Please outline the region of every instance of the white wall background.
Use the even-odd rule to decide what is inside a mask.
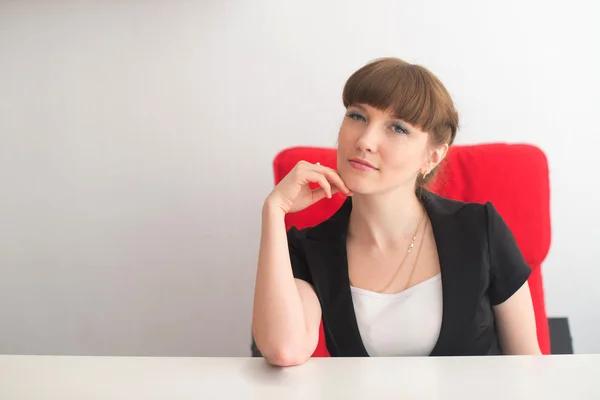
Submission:
[[[341,90],[347,75],[370,59],[393,55],[427,66],[439,76],[453,94],[463,118],[459,144],[500,141],[533,143],[546,151],[551,165],[553,245],[544,267],[548,314],[569,317],[576,353],[600,352],[600,263],[597,158],[600,130],[597,119],[600,102],[598,2],[510,0],[500,2],[457,0],[299,1],[95,1],[1,1],[0,9],[0,353],[159,355],[249,355],[251,307],[262,200],[272,187],[271,161],[279,149],[295,145],[333,146],[342,115]]]

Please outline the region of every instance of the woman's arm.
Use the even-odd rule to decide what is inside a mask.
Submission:
[[[301,364],[310,358],[318,343],[319,327],[321,316],[320,304],[314,290],[310,284],[302,280],[294,279],[292,269],[284,219],[285,213],[277,206],[272,206],[266,201],[263,209],[261,238],[255,289],[252,326],[255,342],[263,356],[270,364],[281,366],[289,366]]]
[[[500,343],[504,353],[510,355],[540,355],[541,353],[537,336],[536,324],[532,300],[528,283],[527,282],[503,303],[493,307],[499,334]]]

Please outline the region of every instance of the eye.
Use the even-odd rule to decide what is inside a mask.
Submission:
[[[366,121],[366,118],[358,112],[352,111],[346,114],[348,118],[350,118],[359,121]]]
[[[392,127],[396,133],[407,134],[409,133],[408,129],[402,124],[398,123],[394,123],[393,125],[392,123]]]

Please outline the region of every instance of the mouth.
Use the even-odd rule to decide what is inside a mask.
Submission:
[[[374,165],[367,161],[362,159],[356,158],[354,158],[349,160],[350,165],[355,169],[362,171],[376,171],[379,169],[374,166]]]

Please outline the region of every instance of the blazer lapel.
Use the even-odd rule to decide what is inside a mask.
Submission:
[[[464,327],[469,326],[475,317],[477,309],[481,276],[481,246],[478,242],[482,239],[478,224],[473,224],[473,219],[461,217],[461,212],[465,204],[447,199],[425,191],[423,201],[430,219],[438,252],[441,272],[443,296],[443,312],[440,336],[430,356],[440,356],[456,354],[461,354],[460,349],[470,341],[463,333]]]
[[[335,215],[311,231],[304,245],[307,262],[311,267],[311,273],[319,277],[312,280],[315,282],[315,289],[322,305],[322,319],[329,353],[333,356],[364,357],[368,355],[361,338],[354,309],[350,286],[348,271],[347,249],[346,245],[348,224],[352,204],[349,197]]]

